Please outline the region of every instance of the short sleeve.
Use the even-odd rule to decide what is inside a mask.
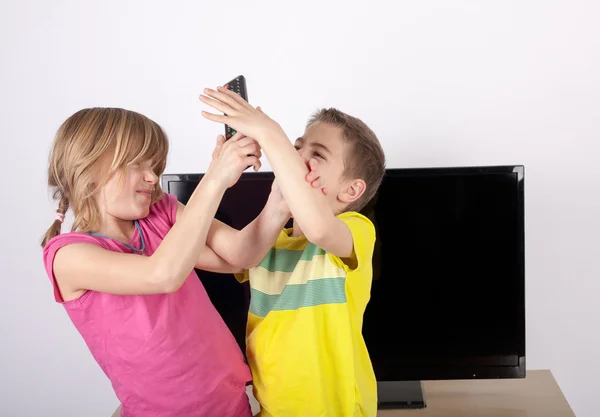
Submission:
[[[106,249],[101,240],[93,236],[82,233],[73,232],[59,235],[51,239],[46,245],[43,250],[43,259],[44,267],[53,287],[55,301],[60,303],[64,302],[57,282],[53,270],[53,264],[55,256],[58,250],[69,244],[78,244],[76,243],[93,244],[102,247]]]
[[[337,216],[340,220],[344,222],[349,229],[351,233],[353,241],[353,254],[348,258],[341,258],[331,254],[328,255],[331,261],[337,266],[347,271],[355,270],[359,270],[367,264],[372,264],[372,259],[376,237],[374,225],[368,218],[361,214],[356,212],[346,212]]]
[[[158,222],[162,224],[168,231],[175,224],[177,212],[178,202],[177,198],[174,194],[163,193],[163,196],[150,207],[150,212],[147,218],[151,223],[155,224]]]

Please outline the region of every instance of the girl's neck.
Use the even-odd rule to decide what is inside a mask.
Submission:
[[[104,219],[99,230],[95,232],[104,235],[120,241],[129,242],[133,236],[135,230],[135,226],[134,221],[128,220],[124,220],[120,219],[110,216],[108,218]]]

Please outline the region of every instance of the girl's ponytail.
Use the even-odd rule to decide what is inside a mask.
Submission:
[[[41,245],[43,249],[48,242],[48,241],[57,236],[61,233],[61,227],[64,220],[64,216],[69,207],[68,199],[63,196],[60,201],[59,206],[56,213],[56,217],[54,221],[47,231],[42,240]]]

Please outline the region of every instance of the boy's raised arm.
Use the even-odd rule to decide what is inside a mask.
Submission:
[[[227,124],[233,128],[253,138],[259,143],[271,166],[279,183],[284,198],[295,220],[300,226],[308,240],[334,255],[344,258],[351,256],[353,249],[352,236],[347,226],[335,216],[322,192],[314,188],[305,179],[309,170],[279,125],[258,109],[257,110],[236,94],[220,87],[217,91],[205,89],[206,96],[200,96],[202,102],[228,115],[216,115],[205,112],[201,113],[209,120]]]

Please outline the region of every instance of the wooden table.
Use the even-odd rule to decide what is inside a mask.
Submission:
[[[427,406],[423,409],[409,410],[379,410],[378,417],[552,417],[575,417],[573,412],[554,378],[548,369],[538,371],[527,371],[527,376],[523,379],[465,380],[449,381],[423,381],[423,388]]]
[[[377,416],[382,417],[575,417],[573,412],[549,370],[527,371],[527,377],[523,379],[467,380],[445,381],[424,381],[423,388],[427,405],[424,409],[406,410],[379,410]],[[248,390],[253,412],[258,412],[258,405],[251,394],[251,386]],[[112,417],[119,417],[118,409]]]

